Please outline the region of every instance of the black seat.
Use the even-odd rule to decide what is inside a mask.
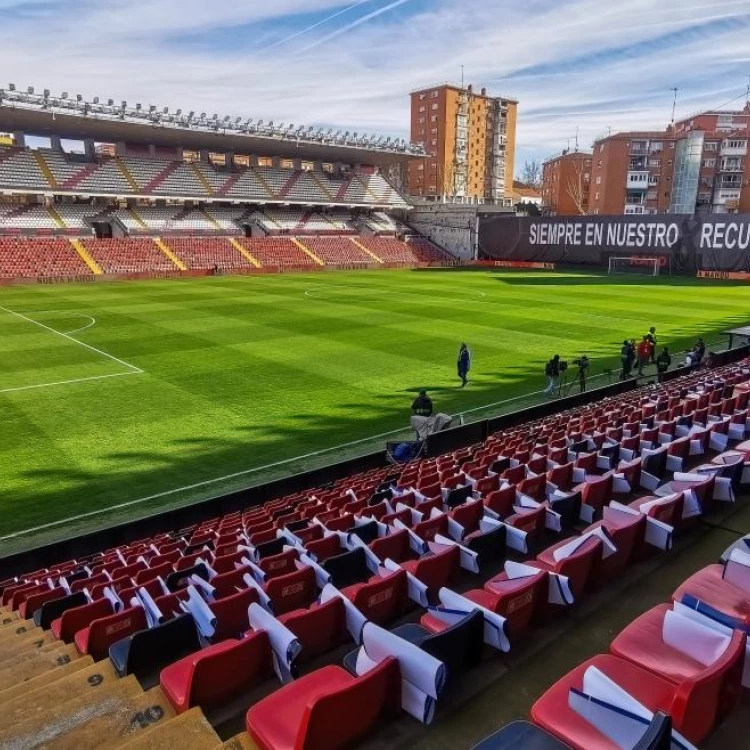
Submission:
[[[364,544],[369,545],[374,540],[378,538],[378,523],[374,519],[373,521],[357,526],[353,527],[348,530],[347,534],[356,534]]]
[[[570,493],[564,497],[553,497],[549,499],[551,509],[561,516],[561,529],[568,530],[574,529],[579,520],[582,502],[582,496],[580,491]]]
[[[483,533],[477,532],[472,533],[464,540],[463,545],[478,555],[478,565],[481,570],[486,563],[505,557],[507,531],[505,526],[501,526],[491,531]]]
[[[446,498],[445,503],[448,508],[453,508],[466,502],[471,496],[472,498],[473,489],[471,485],[467,485],[458,487],[449,491]]]
[[[284,525],[286,529],[293,533],[296,531],[306,528],[310,525],[309,521],[305,519],[300,519],[300,520],[289,522]]]
[[[201,646],[195,621],[191,614],[186,614],[155,627],[140,631],[112,645],[109,650],[109,658],[119,676],[123,677],[130,674],[134,674],[145,690],[149,689],[159,683],[160,670],[181,658],[199,650]]]
[[[570,750],[569,746],[565,744],[542,729],[526,721],[516,721],[506,726],[479,742],[470,750]]]
[[[210,580],[207,567],[203,562],[180,571],[176,571],[168,575],[165,581],[166,586],[171,593],[186,588],[189,584],[189,579],[193,574],[206,581]]]
[[[50,628],[53,621],[58,618],[67,610],[90,603],[84,591],[80,591],[73,594],[51,601],[47,602],[34,612],[33,619],[35,624],[45,630]]]
[[[364,548],[358,547],[352,550],[336,555],[325,560],[322,564],[322,568],[331,575],[331,584],[340,589],[356,583],[366,581],[372,575],[366,564],[366,554]]]
[[[504,471],[510,468],[510,457],[502,457],[496,460],[495,460],[490,469],[493,473],[500,474]]]
[[[280,554],[284,551],[284,546],[289,543],[281,537],[255,546],[258,555],[262,560],[262,558],[275,555]]]
[[[663,445],[652,453],[643,456],[642,463],[642,470],[662,480],[666,471],[667,455],[668,445]]]
[[[646,732],[639,742],[634,746],[633,750],[670,750],[672,743],[672,722],[670,716],[661,712],[657,712],[654,716]]]

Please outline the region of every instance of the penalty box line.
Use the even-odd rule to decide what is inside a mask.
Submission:
[[[121,375],[142,375],[144,371],[139,367],[132,365],[126,361],[95,347],[73,338],[70,334],[65,333],[26,316],[14,310],[10,310],[6,307],[0,307],[0,309],[18,318],[41,328],[76,344],[103,357],[127,368],[128,372],[118,373]],[[100,375],[96,377],[112,377],[105,375]],[[94,378],[86,378],[86,380],[91,380]],[[72,381],[63,381],[66,382],[74,382]]]

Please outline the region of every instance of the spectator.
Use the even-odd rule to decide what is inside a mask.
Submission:
[[[557,353],[545,366],[545,372],[548,382],[547,388],[543,391],[544,395],[548,397],[553,395],[555,390],[558,386],[558,380],[560,372],[559,364],[560,358]]]
[[[636,356],[634,347],[631,341],[625,340],[624,339],[621,351],[621,361],[622,365],[621,380],[625,380],[631,376],[633,364]]]
[[[664,347],[662,351],[656,360],[657,371],[659,374],[667,372],[671,364],[671,357],[667,347]]]
[[[643,369],[649,362],[651,355],[651,345],[647,337],[645,335],[642,340],[638,345],[637,351],[638,361],[638,375],[639,377],[643,375]]]
[[[656,328],[652,326],[649,330],[650,331],[646,334],[646,338],[651,345],[651,354],[650,359],[651,363],[655,363],[655,353],[657,344],[656,333]]]
[[[412,402],[412,411],[414,416],[430,417],[433,412],[433,402],[428,396],[425,390],[420,390],[417,398]]]
[[[466,344],[462,342],[459,352],[457,364],[458,376],[462,381],[461,388],[465,387],[468,382],[467,376],[471,366],[471,354]]]
[[[701,362],[704,356],[705,352],[705,344],[702,338],[699,337],[693,349],[694,352],[697,358],[697,363]]]

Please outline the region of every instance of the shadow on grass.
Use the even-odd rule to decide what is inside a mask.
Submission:
[[[0,536],[160,493],[167,495],[127,509],[130,518],[163,508],[215,496],[385,448],[385,438],[369,441],[372,436],[393,431],[407,435],[412,394],[420,388],[414,387],[402,392],[383,394],[362,403],[347,401],[340,412],[332,414],[299,414],[286,420],[284,424],[248,424],[227,432],[224,438],[196,435],[178,438],[153,450],[126,452],[110,456],[120,462],[120,469],[102,474],[72,471],[61,456],[59,465],[25,471],[21,475],[35,480],[28,489],[0,490]],[[518,401],[498,410],[487,405],[524,395],[524,406],[542,399],[529,395],[543,387],[542,360],[527,367],[511,364],[499,372],[471,371],[475,378],[467,388],[424,386],[432,394],[436,410],[456,414],[478,409],[483,417],[520,408]],[[674,354],[692,343],[698,335],[709,341],[735,322],[731,317],[727,323],[701,326],[685,330],[685,337],[667,342]],[[619,372],[619,349],[613,349],[612,357],[595,360],[590,376],[610,369]],[[103,513],[86,522],[93,528],[108,525],[124,517]],[[62,525],[55,532],[58,539],[70,535]],[[241,473],[239,477],[226,476]]]

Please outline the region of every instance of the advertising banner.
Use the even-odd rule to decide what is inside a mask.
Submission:
[[[662,265],[682,272],[711,271],[750,272],[750,214],[702,216],[660,214],[643,216],[522,217],[490,216],[481,217],[479,227],[479,248],[482,257],[510,262],[595,265],[607,266],[610,257],[632,257],[634,262],[663,257]]]

